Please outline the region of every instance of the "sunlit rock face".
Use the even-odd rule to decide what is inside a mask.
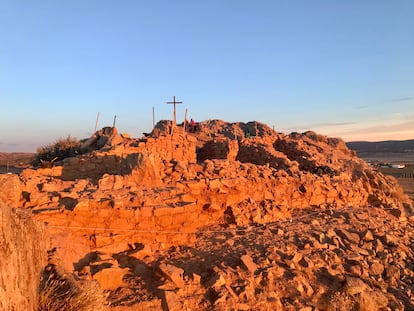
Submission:
[[[276,132],[260,122],[230,123],[219,120],[210,120],[196,124],[194,131],[188,132],[181,126],[172,126],[171,122],[160,122],[145,138],[135,139],[121,135],[114,130],[103,129],[85,142],[89,149],[87,153],[59,161],[49,168],[24,170],[19,176],[9,176],[11,186],[0,191],[2,197],[12,205],[30,210],[36,219],[46,222],[51,241],[66,271],[73,271],[79,276],[98,280],[104,288],[116,292],[119,288],[133,291],[131,283],[147,282],[165,287],[157,288],[147,287],[147,297],[155,295],[159,304],[164,305],[181,299],[178,288],[192,287],[199,297],[205,297],[206,291],[213,294],[205,304],[224,306],[229,302],[228,295],[239,302],[238,308],[247,309],[246,301],[255,301],[253,286],[261,286],[262,290],[274,290],[276,280],[281,283],[284,275],[296,275],[295,269],[304,270],[302,275],[290,280],[296,291],[285,288],[279,295],[312,297],[314,306],[325,296],[309,284],[322,282],[324,273],[316,271],[325,265],[337,265],[332,273],[342,273],[338,284],[353,283],[347,276],[360,277],[381,272],[381,249],[371,253],[370,249],[388,243],[378,224],[365,216],[372,208],[372,215],[395,225],[406,221],[411,203],[394,178],[385,176],[371,168],[340,140],[311,132],[286,134]],[[330,259],[326,251],[340,248],[342,253],[352,259],[352,252],[371,258],[361,266],[355,267],[341,258]],[[237,281],[237,266],[246,270],[244,284],[231,293],[226,285]],[[184,265],[185,259],[179,259],[183,248],[187,249],[188,260],[197,256],[202,264]],[[199,232],[213,226],[220,238],[200,236]],[[162,258],[170,256],[177,261],[175,266],[165,266]],[[260,239],[248,233],[253,228],[261,228]],[[281,236],[278,246],[284,249],[280,252],[269,242]],[[275,308],[282,308],[281,299],[272,296]],[[316,216],[294,219],[298,213],[309,213]],[[241,228],[240,238],[227,231]],[[316,249],[320,258],[313,258],[310,249]],[[377,295],[364,286],[365,295]],[[226,258],[224,266],[219,263],[220,254]],[[379,229],[369,236],[369,226]],[[218,257],[210,258],[210,251],[218,252]],[[267,271],[260,278],[257,271]],[[260,244],[256,249],[246,245]],[[283,225],[273,228],[274,223]],[[129,282],[131,276],[138,278]]]
[[[0,200],[0,306],[0,310],[37,310],[38,290],[41,276],[41,272],[45,266],[47,261],[47,251],[49,247],[44,225],[37,221],[33,220],[30,212],[26,211],[12,209]]]

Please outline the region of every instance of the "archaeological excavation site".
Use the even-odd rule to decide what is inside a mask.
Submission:
[[[259,122],[230,123],[219,120],[207,120],[189,127],[162,120],[140,139],[118,132],[116,127],[105,127],[84,140],[76,153],[41,161],[17,174],[0,174],[1,263],[0,310],[108,310],[112,311],[139,310],[179,311],[184,310],[295,310],[306,311],[329,310],[414,310],[414,203],[404,192],[395,178],[378,172],[347,147],[344,141],[311,132],[282,134]]]

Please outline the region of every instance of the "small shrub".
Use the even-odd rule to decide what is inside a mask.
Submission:
[[[37,149],[37,153],[33,162],[33,166],[38,166],[46,162],[51,163],[61,160],[68,157],[72,157],[82,153],[81,148],[81,142],[75,138],[74,138],[69,135],[67,138],[61,138],[57,140],[53,143],[48,145],[42,146]]]
[[[106,304],[106,297],[96,282],[92,281],[77,281],[72,276],[68,275],[63,276],[58,273],[54,265],[49,265],[45,270],[43,274],[39,290],[39,296],[38,311],[102,311],[107,310]]]

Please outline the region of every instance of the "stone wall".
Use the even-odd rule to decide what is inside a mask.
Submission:
[[[63,180],[90,179],[96,182],[106,174],[115,175],[133,175],[138,182],[145,181],[145,177],[149,174],[151,178],[157,180],[157,172],[164,162],[175,160],[181,161],[196,162],[196,137],[183,133],[177,131],[172,135],[155,138],[145,138],[127,145],[119,144],[106,151],[93,152],[90,154],[78,157],[67,158],[57,163],[55,167],[42,169],[32,170],[26,170],[22,172],[22,176],[43,175],[62,178]]]
[[[239,148],[237,140],[231,140],[225,137],[220,138],[214,139],[206,142],[203,147],[197,150],[197,161],[201,162],[210,159],[225,159],[233,161],[236,159],[238,152]]]

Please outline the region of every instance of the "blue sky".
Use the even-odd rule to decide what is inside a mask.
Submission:
[[[37,147],[69,135],[81,139],[91,135],[95,126],[96,115],[100,112],[99,127],[111,126],[115,114],[119,131],[138,137],[152,129],[152,106],[157,119],[172,119],[172,106],[165,104],[175,96],[184,103],[177,107],[177,118],[182,121],[186,107],[189,116],[196,120],[217,119],[228,121],[261,121],[281,132],[314,130],[324,135],[340,137],[348,140],[414,139],[414,1],[348,1],[208,0],[169,1],[45,0],[1,0],[0,5],[0,151],[35,151]]]

